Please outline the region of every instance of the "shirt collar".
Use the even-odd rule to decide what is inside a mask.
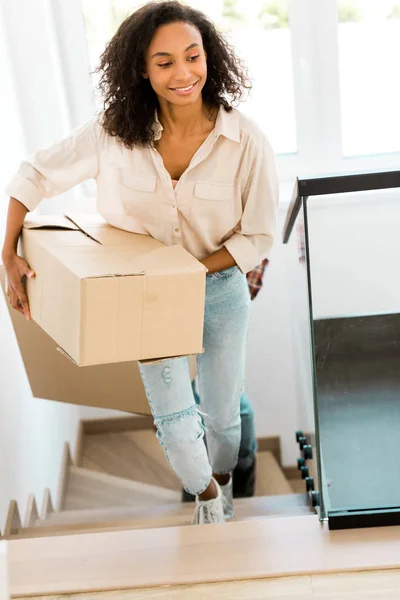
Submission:
[[[163,129],[163,127],[160,122],[158,118],[158,113],[157,109],[156,109],[153,123],[152,128],[154,136],[154,141],[158,141],[161,137]]]
[[[216,137],[222,135],[231,140],[235,142],[240,143],[240,130],[238,116],[237,110],[233,109],[229,112],[226,111],[223,106],[220,106],[215,126],[215,133]]]
[[[214,132],[215,138],[217,138],[221,135],[235,142],[240,143],[240,129],[237,111],[233,109],[229,112],[226,111],[223,106],[220,106],[215,125]],[[154,135],[154,141],[158,141],[161,137],[163,128],[158,118],[158,113],[156,109],[153,125],[152,127]]]

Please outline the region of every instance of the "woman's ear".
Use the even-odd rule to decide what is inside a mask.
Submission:
[[[148,79],[149,77],[146,71],[144,71],[141,73],[143,78]]]

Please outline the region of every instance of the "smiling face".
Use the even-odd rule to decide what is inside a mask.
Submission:
[[[149,78],[152,87],[158,97],[160,104],[164,101],[179,106],[187,106],[199,100],[207,75],[206,54],[204,50],[200,32],[190,24],[182,22],[178,22],[162,26],[158,28],[149,46],[146,57],[146,69],[144,76]]]

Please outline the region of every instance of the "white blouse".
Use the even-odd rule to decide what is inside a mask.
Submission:
[[[167,245],[179,244],[200,260],[225,246],[242,272],[246,273],[259,264],[272,246],[275,231],[278,200],[278,180],[273,152],[267,139],[259,127],[235,108],[229,113],[221,107],[213,130],[195,154],[188,167],[174,186],[160,154],[153,148],[136,148],[129,150],[115,137],[109,136],[100,125],[97,117],[75,130],[66,138],[45,149],[39,150],[22,163],[6,189],[6,193],[20,201],[31,211],[44,199],[57,195],[88,179],[94,178],[97,183],[97,211],[112,225],[131,232],[150,235]],[[154,127],[155,140],[160,139],[162,127],[156,116]]]

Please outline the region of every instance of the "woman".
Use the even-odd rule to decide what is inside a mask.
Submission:
[[[205,15],[177,2],[147,3],[123,22],[102,55],[100,87],[104,95],[104,112],[72,133],[69,137],[35,154],[22,164],[7,189],[10,199],[6,235],[2,255],[8,278],[8,295],[12,306],[30,318],[29,308],[22,283],[23,276],[33,277],[34,273],[22,258],[17,256],[17,242],[26,213],[36,207],[41,199],[59,194],[89,178],[96,178],[98,192],[97,209],[110,224],[126,230],[150,235],[168,245],[181,244],[207,267],[204,333],[204,353],[198,357],[202,421],[193,396],[186,357],[153,364],[140,364],[140,370],[157,429],[157,436],[172,467],[180,478],[186,491],[197,496],[193,523],[217,523],[233,516],[231,473],[237,462],[240,439],[239,401],[244,387],[245,365],[245,346],[249,320],[250,300],[245,274],[260,263],[272,244],[274,234],[278,189],[273,153],[267,140],[257,126],[230,105],[231,101],[240,100],[247,81],[243,68],[231,49]],[[204,429],[207,433],[208,454],[204,442]]]

